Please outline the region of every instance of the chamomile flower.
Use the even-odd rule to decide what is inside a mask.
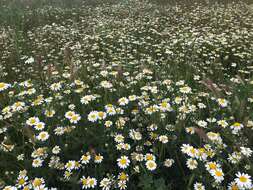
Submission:
[[[88,180],[89,179],[83,176],[80,180],[81,181],[82,189],[88,189],[89,187]]]
[[[250,148],[244,147],[240,147],[241,151],[241,152],[244,156],[249,157],[251,156],[253,152]]]
[[[19,188],[23,187],[27,184],[28,178],[27,176],[19,176],[16,183],[17,183],[17,184]]]
[[[113,122],[109,120],[105,121],[105,124],[104,124],[106,128],[110,128],[113,124]]]
[[[94,178],[88,177],[84,177],[84,176],[79,180],[81,180],[82,188],[82,189],[95,188],[95,187],[97,184],[97,180]]]
[[[103,190],[110,190],[112,185],[112,181],[108,178],[104,178],[100,181],[100,185],[99,185],[102,189]]]
[[[13,111],[20,111],[24,109],[25,105],[25,103],[23,102],[17,101],[19,102],[15,102],[12,106]]]
[[[82,155],[80,160],[82,164],[88,164],[90,162],[91,158],[91,157],[90,153],[87,152],[86,154]]]
[[[119,189],[121,190],[125,190],[127,188],[126,181],[119,180],[117,184]]]
[[[172,166],[173,165],[175,161],[172,159],[166,159],[163,163],[165,167],[169,167],[168,168]]]
[[[157,165],[155,161],[153,160],[148,160],[148,162],[147,160],[145,164],[147,169],[151,171],[155,170],[157,167]]]
[[[181,151],[185,154],[189,154],[188,153],[193,147],[191,145],[187,144],[183,144],[181,147]]]
[[[37,168],[42,166],[43,162],[43,160],[39,158],[37,158],[33,160],[32,165],[34,168]]]
[[[217,101],[219,105],[223,108],[228,106],[228,101],[227,100],[222,98],[218,98]]]
[[[101,120],[105,119],[106,117],[106,113],[101,111],[97,112],[98,119]]]
[[[237,178],[235,180],[236,183],[240,189],[248,189],[252,188],[252,183],[251,176],[248,176],[250,175],[244,173],[238,172],[236,175]]]
[[[46,116],[51,118],[52,117],[54,116],[56,112],[54,111],[56,110],[46,110],[45,113]]]
[[[27,125],[32,126],[33,126],[40,122],[39,118],[37,117],[30,117],[26,122]]]
[[[220,165],[215,162],[207,162],[205,165],[206,169],[210,172],[213,170],[215,170],[221,167],[220,166]]]
[[[121,156],[121,157],[117,159],[117,164],[121,169],[125,169],[129,166],[130,162],[130,161],[127,156]]]
[[[52,150],[52,153],[55,154],[59,154],[61,150],[62,149],[58,146],[54,146]]]
[[[133,129],[131,129],[129,133],[129,137],[134,140],[137,140],[138,141],[142,139],[142,134],[140,132]]]
[[[124,136],[120,134],[116,134],[118,135],[115,135],[114,140],[115,142],[119,143],[123,143],[124,141]]]
[[[205,186],[201,183],[198,183],[198,182],[194,184],[194,190],[205,190]]]
[[[11,88],[11,85],[3,82],[0,82],[0,92],[9,88],[10,86]]]
[[[181,103],[183,99],[180,97],[176,97],[174,100],[174,101],[176,104],[180,104]]]
[[[131,95],[128,97],[129,101],[135,101],[138,97],[135,95]]]
[[[73,160],[69,160],[65,165],[65,169],[69,171],[73,170],[75,167],[75,161]]]
[[[101,87],[106,88],[104,89],[109,89],[113,87],[112,83],[111,83],[108,81],[101,81],[100,83]]]
[[[123,97],[118,100],[119,105],[124,106],[128,104],[129,102],[129,100],[125,97]]]
[[[85,104],[86,105],[90,102],[96,99],[96,96],[91,95],[87,95],[83,97],[82,97],[80,101],[81,101],[81,104]]]
[[[33,187],[35,188],[42,187],[40,186],[44,185],[45,182],[43,178],[35,178],[32,182]]]
[[[198,163],[195,159],[189,158],[186,163],[187,167],[191,170],[196,169],[198,165]]]
[[[211,170],[211,174],[214,178],[216,182],[220,183],[221,182],[224,180],[224,174],[222,170],[220,169],[213,169],[215,170]]]
[[[65,128],[60,126],[58,128],[57,126],[54,130],[54,134],[58,136],[60,136],[64,134],[65,132]]]
[[[239,152],[233,152],[233,153],[228,155],[228,158],[229,162],[233,163],[234,164],[239,163],[242,158],[242,154]]]
[[[224,128],[226,128],[228,126],[228,122],[227,124],[226,120],[220,120],[216,122],[218,123],[218,125]]]
[[[228,186],[228,190],[239,190],[239,188],[235,181],[231,182]]]
[[[99,154],[97,154],[96,156],[95,154],[94,162],[97,163],[101,163],[103,160],[103,156]]]
[[[120,174],[119,172],[118,179],[121,181],[128,181],[129,179],[128,173],[127,175],[125,172],[121,172]]]
[[[184,86],[179,89],[181,93],[186,94],[191,93],[191,88],[187,86]]]
[[[72,115],[70,119],[70,123],[72,123],[76,124],[81,118],[79,114],[76,114]]]
[[[91,111],[88,115],[88,120],[92,122],[96,122],[97,121],[99,117],[98,116],[98,112],[96,111]]]
[[[64,173],[64,178],[65,180],[69,180],[73,173],[69,170],[66,170]]]
[[[238,122],[235,122],[234,124],[229,127],[232,129],[232,133],[235,134],[237,134],[244,126],[244,125]]]
[[[88,178],[88,182],[89,188],[95,188],[96,185],[97,187],[97,180],[94,178]]]
[[[48,132],[44,131],[40,132],[38,136],[36,138],[41,141],[46,141],[49,137],[49,136]]]
[[[16,190],[18,189],[14,186],[6,186],[2,189],[5,190]]]
[[[152,153],[147,153],[145,156],[145,160],[147,161],[151,160],[155,161],[156,159],[155,155],[151,154]]]
[[[187,155],[188,155],[193,158],[197,157],[199,152],[198,151],[196,148],[192,147],[191,146],[188,152],[187,151]]]
[[[167,101],[163,101],[159,106],[160,110],[164,112],[167,111],[172,111],[172,107],[171,106]]]
[[[208,123],[205,121],[201,120],[197,122],[198,126],[205,128],[206,128]]]
[[[51,90],[54,91],[58,91],[62,88],[62,84],[59,82],[57,83],[53,83],[50,87]]]
[[[71,119],[75,114],[75,112],[73,111],[69,111],[65,113],[65,116],[67,119]]]
[[[159,141],[164,144],[168,143],[168,137],[166,135],[162,135],[160,136],[159,137]]]
[[[37,130],[43,130],[45,127],[45,123],[43,122],[39,122],[35,124],[34,128]]]

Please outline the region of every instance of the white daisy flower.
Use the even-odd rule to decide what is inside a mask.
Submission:
[[[11,85],[3,82],[0,82],[0,92],[9,88],[10,86],[11,88]]]
[[[91,111],[88,115],[88,120],[92,122],[96,122],[97,121],[99,117],[98,116],[98,112],[96,111]]]
[[[148,160],[145,164],[147,169],[151,171],[155,170],[157,167],[157,166],[156,162],[152,160]]]
[[[252,183],[251,176],[250,176],[247,174],[238,172],[236,175],[237,178],[235,180],[236,183],[240,189],[248,189],[252,188]]]
[[[198,183],[198,182],[194,184],[194,190],[205,190],[205,186],[201,183]]]
[[[44,131],[40,132],[38,136],[36,138],[41,141],[46,141],[49,137],[49,136],[48,132]]]
[[[38,117],[30,117],[26,122],[27,125],[32,126],[33,126],[40,122]]]
[[[215,179],[215,181],[219,183],[223,181],[224,179],[224,174],[222,170],[220,169],[214,169],[216,170],[211,170],[211,174]]]
[[[118,165],[121,169],[125,169],[129,166],[130,162],[130,161],[127,156],[121,156],[118,160],[117,158],[117,163]]]
[[[118,100],[119,105],[123,106],[128,104],[129,102],[129,100],[125,97],[123,97]]]

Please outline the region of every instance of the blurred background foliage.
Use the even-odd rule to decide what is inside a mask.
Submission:
[[[131,3],[132,0],[0,0],[0,26],[10,26],[19,30],[25,30],[25,26],[32,24],[25,21],[27,21],[26,17],[31,17],[33,14],[33,18],[29,19],[35,21],[31,23],[36,25],[35,22],[41,22],[44,19],[39,17],[37,9],[41,9],[45,7],[50,7],[56,9],[58,8],[71,10],[71,8],[76,9],[87,6],[87,7],[91,7],[105,5],[110,5],[120,3]],[[147,1],[150,3],[158,4],[159,5],[182,4],[186,6],[188,5],[192,5],[196,3],[207,4],[215,4],[213,3],[221,4],[225,4],[233,2],[237,2],[239,1],[228,0],[138,0],[141,2]],[[252,4],[252,0],[240,0],[240,1],[249,5]]]

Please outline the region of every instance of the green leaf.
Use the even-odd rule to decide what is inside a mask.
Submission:
[[[165,183],[165,180],[162,178],[160,178],[154,181],[154,189],[159,190],[168,190],[168,188]]]

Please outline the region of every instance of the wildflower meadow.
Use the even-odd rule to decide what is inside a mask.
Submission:
[[[253,190],[253,1],[218,1],[184,0],[180,1],[152,0],[72,0],[0,0],[0,189],[7,190],[79,190],[83,189],[108,190]]]

